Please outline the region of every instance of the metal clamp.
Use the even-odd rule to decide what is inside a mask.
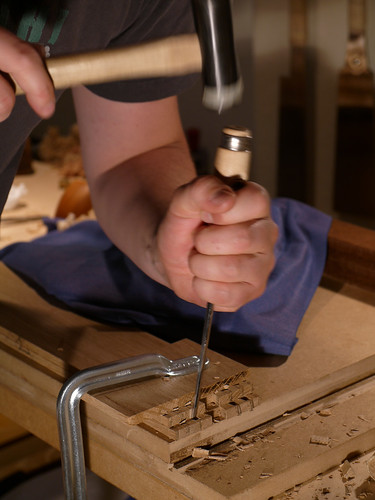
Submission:
[[[195,356],[172,361],[159,354],[150,354],[126,359],[80,371],[67,380],[60,391],[57,401],[57,413],[65,494],[67,500],[87,500],[85,462],[80,414],[80,402],[83,395],[95,389],[103,388],[117,384],[152,376],[173,376],[186,375],[196,371],[199,364],[199,357]]]

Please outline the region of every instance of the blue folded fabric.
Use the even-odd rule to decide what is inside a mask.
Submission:
[[[171,341],[187,337],[200,342],[205,310],[180,299],[169,289],[153,281],[134,265],[106,236],[96,221],[84,221],[63,232],[51,230],[47,235],[27,243],[17,243],[0,250],[0,259],[10,268],[30,283],[34,283],[78,313],[99,321],[124,326],[135,326]],[[213,321],[210,347],[242,352],[289,355],[297,341],[296,334],[301,320],[320,281],[325,264],[328,233],[332,218],[313,208],[296,201],[280,198],[272,201],[272,216],[279,228],[279,236],[276,248],[276,264],[263,296],[247,304],[235,313],[215,312]],[[48,220],[47,225],[54,227],[54,220]]]

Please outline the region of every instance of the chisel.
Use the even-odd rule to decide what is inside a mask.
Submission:
[[[227,127],[222,130],[221,138],[219,146],[217,150],[214,163],[216,175],[235,190],[240,189],[246,182],[249,178],[251,157],[252,135],[249,129],[235,126],[237,127]],[[197,417],[197,410],[201,392],[202,375],[206,360],[206,355],[210,337],[214,308],[213,303],[208,303],[207,305],[202,337],[201,348],[193,408],[192,418]]]

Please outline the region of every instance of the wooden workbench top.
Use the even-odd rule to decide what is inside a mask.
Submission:
[[[279,494],[298,483],[312,479],[315,475],[341,463],[352,447],[360,453],[375,447],[374,416],[365,411],[367,402],[372,400],[375,353],[373,337],[375,321],[375,297],[372,291],[326,278],[318,289],[299,329],[299,340],[291,356],[281,364],[273,363],[271,358],[246,359],[238,355],[238,362],[211,352],[212,366],[205,374],[207,385],[226,373],[246,371],[250,364],[250,379],[259,401],[253,410],[214,424],[216,430],[202,429],[197,440],[186,435],[177,445],[130,421],[136,406],[144,411],[168,399],[193,390],[195,378],[189,375],[183,382],[158,380],[116,389],[101,395],[84,397],[84,408],[88,464],[94,471],[137,498],[194,498],[198,499],[259,498]],[[63,382],[74,371],[90,366],[148,352],[157,352],[173,359],[199,353],[199,346],[188,340],[169,344],[146,333],[127,329],[118,329],[80,317],[56,303],[41,296],[1,264],[0,269],[0,318],[1,366],[0,411],[52,445],[58,447],[55,413],[56,398]],[[229,460],[202,462],[195,471],[177,460],[181,451],[196,445],[232,446],[232,436],[242,434],[244,442],[228,454]],[[309,461],[288,459],[280,469],[270,459],[280,453],[273,447],[271,434],[284,445],[280,448],[287,457],[286,447],[299,432],[299,436],[319,435],[330,440],[325,445],[297,439],[300,449],[289,452],[310,456]],[[344,432],[338,436],[331,433],[343,413],[355,420],[357,430],[352,437]],[[331,414],[323,418],[319,413],[322,407],[315,404],[332,407]],[[53,176],[58,182],[58,175],[40,168],[52,183]],[[27,240],[36,235],[25,228],[22,239]],[[228,475],[236,479],[236,484],[230,485],[222,479]],[[55,194],[52,198],[55,207],[60,194],[57,181]],[[314,418],[301,419],[302,411],[308,411]],[[356,397],[350,398],[345,391],[347,386]],[[270,420],[275,428],[268,432]],[[257,469],[251,466],[252,460],[257,462]],[[263,432],[260,440],[253,437]],[[12,233],[17,240],[21,234]],[[242,458],[233,458],[236,453]]]

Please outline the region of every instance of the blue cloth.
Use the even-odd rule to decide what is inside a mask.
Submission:
[[[78,313],[102,322],[125,326],[135,326],[172,341],[187,337],[200,342],[204,315],[204,309],[179,299],[172,291],[150,279],[121,252],[107,238],[96,221],[84,221],[62,232],[52,230],[47,235],[27,243],[17,243],[0,250],[0,259],[10,268],[29,282],[34,283]],[[321,279],[326,257],[327,237],[332,219],[316,209],[292,200],[279,198],[272,201],[272,216],[279,228],[279,236],[276,248],[276,264],[263,296],[247,304],[234,313],[214,313],[210,346],[239,352],[289,355],[297,341],[296,335],[299,324]]]

